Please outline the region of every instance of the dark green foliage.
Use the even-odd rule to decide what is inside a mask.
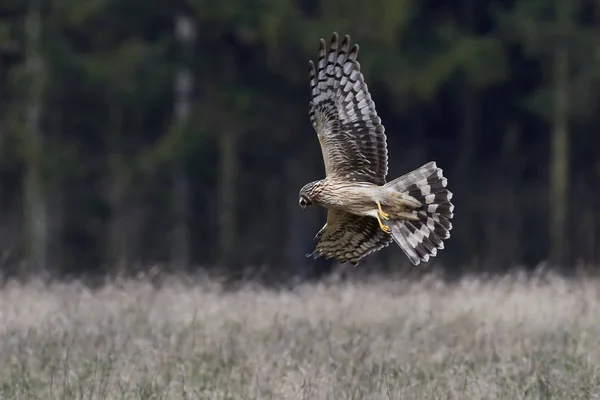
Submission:
[[[298,215],[297,192],[304,183],[324,176],[321,152],[308,118],[308,60],[316,58],[319,38],[329,38],[332,31],[350,35],[360,46],[359,60],[388,135],[391,176],[397,176],[434,158],[446,173],[455,196],[456,218],[450,241],[434,262],[456,272],[467,266],[499,271],[516,264],[533,266],[548,259],[558,242],[562,248],[559,262],[595,264],[600,260],[599,241],[598,191],[600,144],[598,110],[600,71],[600,7],[594,2],[564,0],[523,2],[380,0],[372,2],[340,0],[196,0],[167,2],[159,0],[41,0],[41,38],[36,48],[44,66],[33,76],[27,61],[33,47],[27,35],[26,22],[35,1],[0,1],[0,260],[9,272],[14,261],[31,260],[30,237],[24,227],[27,204],[23,201],[27,171],[38,171],[49,223],[47,264],[54,273],[133,272],[145,265],[168,265],[173,259],[172,237],[174,207],[187,216],[191,264],[214,270],[209,265],[227,264],[227,273],[284,275],[297,272],[307,276],[325,267],[300,256],[313,250],[312,238],[324,221],[324,210]],[[194,78],[190,118],[180,122],[175,115],[175,78],[182,67],[190,69]],[[196,35],[191,52],[182,51],[175,35],[174,19],[183,12],[194,20]],[[40,138],[30,139],[26,121],[32,102],[32,81],[41,92]],[[363,263],[396,269],[407,260],[393,245]],[[189,185],[173,197],[178,175]],[[568,142],[562,153],[557,147],[562,130]],[[564,234],[556,236],[557,223]]]

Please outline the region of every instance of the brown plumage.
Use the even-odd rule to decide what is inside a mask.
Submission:
[[[328,209],[327,222],[314,238],[320,240],[311,256],[323,256],[355,264],[368,254],[387,246],[393,239],[415,265],[437,254],[437,250],[443,248],[443,240],[448,238],[453,215],[452,194],[446,187],[447,181],[435,163],[431,162],[386,184],[388,168],[387,149],[385,130],[378,115],[357,61],[359,47],[355,43],[351,48],[348,34],[339,44],[337,33],[333,33],[328,53],[324,39],[320,40],[318,64],[309,61],[312,98],[309,105],[309,116],[320,142],[325,168],[326,178],[306,184],[301,190],[299,204],[304,209],[314,204]]]

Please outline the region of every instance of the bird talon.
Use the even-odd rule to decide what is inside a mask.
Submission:
[[[379,216],[385,220],[389,220],[389,214],[383,211],[381,205],[381,204],[378,200],[376,203],[378,207],[379,212]]]
[[[381,227],[381,228],[385,233],[390,234],[391,234],[391,229],[386,225],[380,223]]]
[[[377,219],[379,223],[380,227],[385,233],[390,234],[391,232],[391,230],[387,225],[383,224],[383,223],[379,217],[378,215]]]

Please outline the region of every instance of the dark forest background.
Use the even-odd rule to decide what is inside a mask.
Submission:
[[[135,273],[157,266],[167,270],[215,271],[231,276],[247,274],[315,276],[333,267],[331,261],[304,259],[314,246],[312,238],[325,221],[325,210],[311,209],[304,214],[298,206],[298,191],[304,183],[323,177],[324,171],[318,141],[308,119],[308,60],[317,58],[318,41],[336,31],[362,46],[358,59],[388,135],[391,179],[434,159],[447,175],[456,207],[452,236],[439,256],[424,267],[454,271],[504,271],[512,267],[534,268],[542,263],[559,268],[597,265],[600,259],[600,105],[600,1],[596,0],[170,0],[0,0],[0,265],[6,275],[61,276],[84,273],[100,274]],[[358,269],[391,270],[409,266],[407,258],[394,244],[362,261]]]

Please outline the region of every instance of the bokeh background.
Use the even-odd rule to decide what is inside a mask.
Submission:
[[[319,38],[329,39],[333,31],[348,35],[360,46],[359,62],[388,135],[391,179],[434,159],[443,170],[455,195],[454,229],[445,250],[425,268],[455,272],[502,272],[515,267],[531,269],[542,263],[566,272],[580,266],[592,268],[600,259],[600,188],[600,23],[599,0],[362,0],[0,0],[0,262],[5,275],[65,276],[139,273],[157,266],[166,270],[216,272],[233,277],[261,275],[316,277],[336,267],[331,261],[304,259],[314,248],[313,236],[325,221],[325,211],[312,209],[304,214],[298,206],[298,191],[305,183],[324,176],[319,144],[308,118],[308,59],[316,59]],[[365,259],[361,268],[379,272],[410,266],[401,250],[394,245]]]

